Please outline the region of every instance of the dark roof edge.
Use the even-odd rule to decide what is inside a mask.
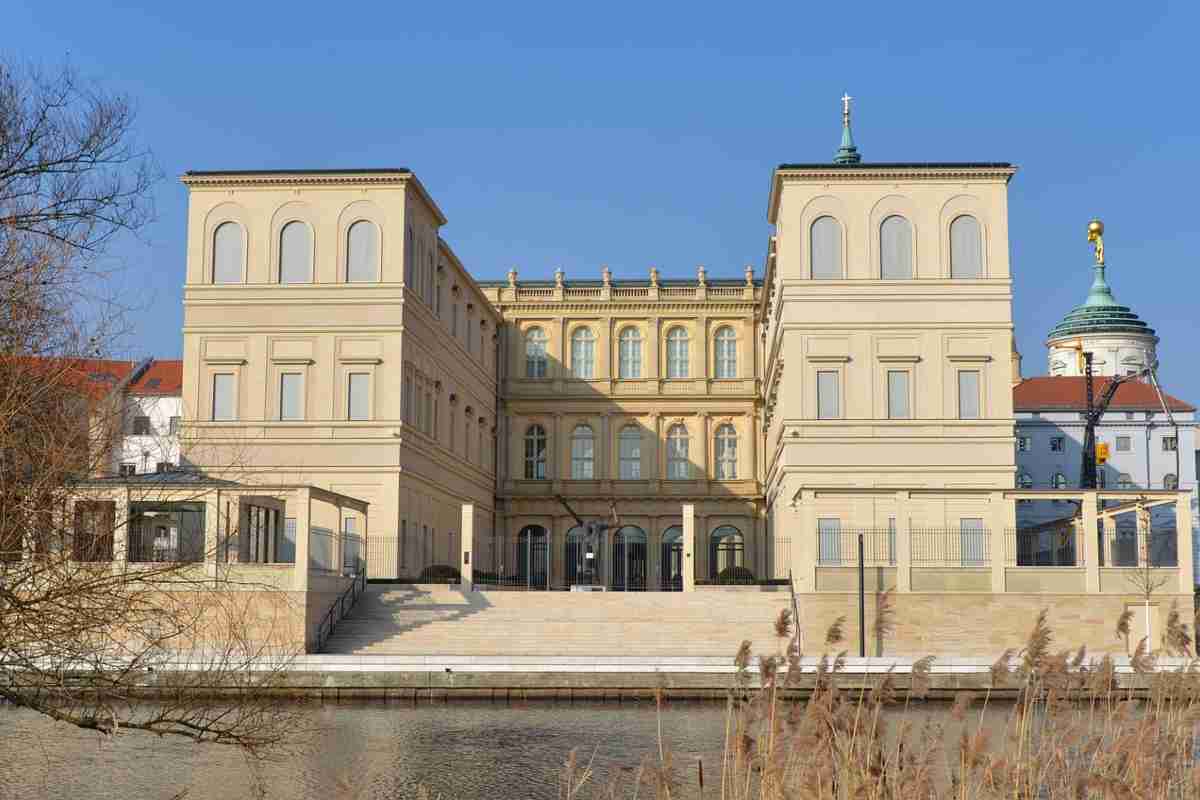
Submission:
[[[589,279],[585,280],[566,280],[563,285],[568,288],[592,288],[604,286],[602,280]],[[649,279],[622,279],[611,281],[611,286],[623,288],[628,287],[651,287]],[[660,279],[659,286],[671,287],[686,286],[697,287],[700,283],[695,279]],[[710,279],[705,282],[707,286],[725,287],[746,285],[745,279]],[[518,287],[539,288],[553,287],[557,284],[552,280],[542,279],[540,280],[518,280]],[[480,280],[476,283],[482,287],[506,287],[510,284],[505,280]],[[754,278],[754,287],[760,287],[764,284],[760,278]]]
[[[855,171],[881,169],[943,168],[948,169],[976,168],[983,169],[1010,169],[1015,166],[1010,162],[879,162],[837,163],[826,162],[822,163],[786,163],[778,165],[777,170],[812,169]]]
[[[243,176],[266,175],[329,175],[352,174],[411,174],[411,170],[405,167],[389,168],[360,168],[338,169],[271,169],[249,170],[189,170],[185,172],[185,176]]]

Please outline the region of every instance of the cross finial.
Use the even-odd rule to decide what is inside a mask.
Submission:
[[[850,102],[853,98],[848,93],[844,92],[842,97],[843,111],[843,127],[841,145],[834,159],[834,163],[845,164],[855,164],[860,162],[861,158],[856,149],[850,127]]]
[[[850,103],[853,98],[848,93],[844,93],[841,99],[843,104],[843,118],[844,124],[848,124],[850,115]]]

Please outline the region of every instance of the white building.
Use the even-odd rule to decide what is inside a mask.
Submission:
[[[149,360],[138,366],[124,390],[125,396],[123,433],[113,449],[111,473],[126,475],[160,472],[179,465],[179,423],[182,416],[182,360]]]

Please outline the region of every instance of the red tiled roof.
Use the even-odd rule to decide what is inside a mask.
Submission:
[[[1086,411],[1086,378],[1079,376],[1043,376],[1024,379],[1013,388],[1014,410],[1019,411],[1073,410]],[[1139,381],[1130,381],[1120,385],[1109,407],[1110,410],[1127,410],[1160,411],[1162,407],[1153,384]],[[1190,412],[1197,410],[1194,406],[1164,393],[1163,398],[1171,411]],[[1111,379],[1098,376],[1094,382],[1094,395],[1098,401]]]
[[[52,381],[63,387],[75,386],[81,389],[89,396],[96,400],[103,398],[130,375],[137,362],[120,360],[64,357],[14,356],[5,359],[6,372],[25,373],[31,376],[36,375],[38,380]]]
[[[144,396],[149,395],[180,395],[182,391],[182,360],[159,360],[155,359],[147,370],[128,386],[128,393],[132,395]]]

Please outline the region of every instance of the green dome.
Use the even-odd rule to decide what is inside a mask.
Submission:
[[[1156,333],[1130,309],[1117,303],[1105,278],[1105,268],[1103,264],[1094,266],[1094,280],[1085,303],[1073,309],[1053,328],[1047,339],[1051,340],[1102,333],[1114,333],[1135,334],[1154,337]]]

